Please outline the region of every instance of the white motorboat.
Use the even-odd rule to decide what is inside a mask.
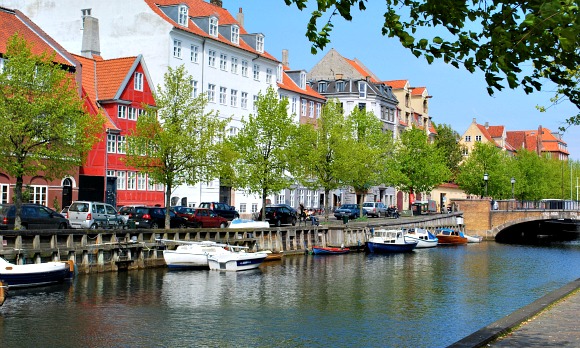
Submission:
[[[406,240],[411,241],[417,241],[417,249],[423,248],[427,248],[436,247],[438,244],[438,240],[436,236],[426,229],[420,228],[410,228],[412,229],[407,229],[404,235]]]
[[[227,271],[240,271],[258,268],[261,263],[265,260],[268,254],[263,252],[249,253],[245,252],[246,247],[236,246],[228,246],[229,251],[222,253],[207,256],[210,270]]]
[[[470,243],[480,243],[482,241],[483,237],[481,236],[470,236],[466,234],[462,234],[467,238],[469,244]]]
[[[182,243],[174,250],[164,250],[163,254],[165,262],[170,269],[202,268],[208,268],[208,255],[211,255],[223,253],[230,253],[224,248],[227,244],[221,244],[211,241],[191,242],[167,240],[160,240],[166,242],[171,242]]]
[[[270,228],[270,224],[266,221],[257,221],[248,219],[244,219],[236,218],[231,221],[228,227],[234,229],[256,228]]]
[[[11,263],[0,257],[0,281],[10,288],[31,287],[51,284],[61,282],[74,275],[74,261],[37,263],[19,265]]]
[[[409,252],[416,248],[418,241],[407,241],[402,229],[394,230],[390,230],[380,229],[375,231],[372,236],[366,244],[368,250],[372,253],[390,253]]]

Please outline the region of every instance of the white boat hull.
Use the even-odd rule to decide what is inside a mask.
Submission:
[[[416,249],[437,247],[438,243],[438,239],[426,229],[418,228],[410,230],[404,235],[406,240],[409,241],[417,242]]]
[[[201,243],[180,245],[174,250],[164,250],[163,253],[164,259],[168,267],[172,269],[201,268],[208,268],[208,255],[212,255],[229,252],[215,243],[210,242],[208,243]]]
[[[258,228],[256,229],[270,228],[269,222],[265,221],[257,221],[245,219],[235,219],[230,222],[230,223],[228,227],[232,229],[243,229]]]
[[[226,253],[208,256],[208,261],[210,270],[227,271],[243,271],[258,268],[260,264],[264,261],[268,254],[259,252],[257,253],[231,252],[230,253]]]
[[[471,236],[464,234],[468,241],[468,243],[480,243],[482,241],[483,237],[479,236]]]

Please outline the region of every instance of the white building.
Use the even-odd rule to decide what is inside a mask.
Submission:
[[[163,84],[163,76],[168,66],[173,67],[184,65],[191,76],[196,94],[207,93],[209,101],[208,108],[214,109],[218,117],[232,117],[229,132],[234,135],[241,125],[241,119],[254,111],[254,104],[259,93],[271,86],[277,90],[277,83],[282,81],[283,68],[280,62],[265,50],[265,36],[260,33],[249,33],[244,30],[242,9],[235,19],[222,5],[222,1],[184,0],[60,0],[56,1],[36,0],[0,0],[2,6],[19,9],[68,50],[73,53],[81,53],[81,45],[90,45],[90,41],[100,43],[103,58],[143,55],[147,61],[150,75],[155,85]],[[204,201],[216,201],[229,203],[238,209],[245,208],[240,213],[249,213],[259,210],[260,198],[251,197],[225,186],[221,186],[218,179],[208,183],[199,184],[193,187],[185,186],[176,188],[172,195],[172,204],[196,205]],[[83,44],[83,25],[87,17],[99,19],[98,31],[92,39],[86,35]]]

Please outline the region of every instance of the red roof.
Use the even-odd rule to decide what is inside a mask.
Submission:
[[[426,91],[426,87],[413,87],[411,93],[413,95],[421,95]]]
[[[505,128],[504,126],[488,126],[487,130],[491,137],[496,138],[498,138],[503,137],[503,133]]]
[[[402,89],[408,84],[408,80],[392,80],[388,81],[382,81],[385,83],[390,86],[394,89]]]
[[[488,141],[497,146],[499,145],[493,140],[493,138],[485,127],[486,126],[480,125],[482,124],[477,124],[478,129],[479,129],[482,134]]]
[[[302,89],[284,72],[291,69],[287,68],[289,67],[284,67],[283,78],[282,82],[278,82],[277,84],[279,88],[285,90],[301,94],[320,99],[324,101],[327,99],[309,86],[311,85],[306,84],[306,90]]]
[[[374,76],[371,72],[367,70],[357,62],[357,61],[346,58],[344,58],[352,67],[364,77],[366,78],[367,76],[370,77],[370,81],[374,83],[380,83],[372,76]]]

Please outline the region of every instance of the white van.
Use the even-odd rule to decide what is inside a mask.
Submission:
[[[114,207],[106,203],[85,201],[75,201],[70,206],[67,213],[67,217],[72,228],[81,229],[114,228],[125,228],[125,223],[123,218],[118,213]]]

